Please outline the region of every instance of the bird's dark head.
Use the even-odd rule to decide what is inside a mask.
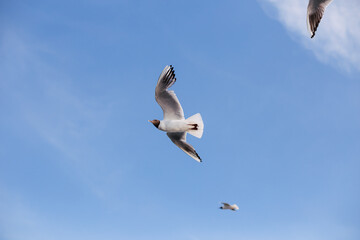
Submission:
[[[223,209],[222,205],[221,207],[218,208]]]
[[[159,126],[160,122],[161,121],[156,119],[151,121],[150,119],[149,122],[151,122],[157,129]]]

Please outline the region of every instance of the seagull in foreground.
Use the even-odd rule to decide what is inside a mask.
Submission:
[[[150,121],[158,129],[166,132],[171,141],[187,154],[198,162],[203,162],[192,146],[186,142],[186,134],[188,133],[198,138],[202,137],[204,125],[200,114],[198,113],[186,119],[184,117],[184,113],[179,101],[174,91],[168,90],[176,81],[175,74],[172,65],[165,67],[158,80],[155,90],[155,98],[157,102],[161,107],[164,113],[163,120],[157,120],[157,119]]]
[[[333,1],[331,0],[309,0],[309,2],[307,10],[307,23],[308,29],[311,35],[311,38],[313,38],[323,15],[326,7]]]
[[[227,203],[221,202],[223,203],[220,203],[224,205],[219,208],[222,209],[229,209],[235,211],[239,209],[239,207],[235,204],[231,205]]]

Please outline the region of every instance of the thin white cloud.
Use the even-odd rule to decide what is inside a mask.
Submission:
[[[344,1],[334,0],[328,7],[320,24],[315,37],[311,40],[306,25],[307,0],[260,0],[266,11],[276,8],[276,17],[285,27],[289,31],[307,48],[313,51],[317,58],[323,62],[337,65],[344,69],[349,70],[354,68],[360,71],[360,16],[359,12],[360,6],[360,1],[356,0],[350,0]]]
[[[26,135],[33,134],[38,136],[59,152],[59,159],[73,172],[75,176],[85,183],[95,195],[101,199],[106,200],[107,194],[111,194],[112,188],[115,184],[119,184],[120,172],[115,170],[108,171],[104,174],[99,174],[106,159],[102,148],[95,148],[93,141],[104,131],[113,109],[113,103],[101,101],[88,95],[84,95],[78,87],[72,85],[67,73],[60,69],[54,69],[53,65],[47,63],[43,56],[47,54],[56,54],[37,41],[32,41],[31,37],[18,30],[6,30],[0,39],[0,52],[3,57],[0,61],[0,85],[3,98],[11,102],[14,110],[12,117],[27,126],[27,132],[22,134]],[[15,122],[11,127],[16,129]],[[116,176],[116,181],[112,180]]]

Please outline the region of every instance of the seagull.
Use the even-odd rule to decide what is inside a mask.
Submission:
[[[235,204],[231,205],[227,203],[221,202],[223,203],[220,203],[224,205],[219,208],[222,209],[229,209],[235,211],[239,209],[239,207]]]
[[[331,0],[309,0],[309,2],[307,10],[307,23],[308,29],[311,35],[311,37],[312,39],[315,35],[315,33],[323,15],[326,7],[333,1]]]
[[[184,117],[184,113],[180,103],[174,91],[168,90],[176,81],[174,69],[172,65],[165,67],[159,77],[155,90],[155,98],[157,102],[163,110],[163,120],[149,120],[154,126],[160,130],[167,132],[167,136],[171,139],[171,141],[187,154],[198,162],[202,162],[200,157],[192,146],[186,142],[186,134],[188,133],[198,138],[202,138],[204,125],[200,113],[198,113],[186,119]]]

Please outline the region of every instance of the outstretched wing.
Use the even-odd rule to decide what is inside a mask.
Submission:
[[[226,207],[231,207],[231,205],[227,203],[222,202],[222,204]]]
[[[179,101],[174,91],[168,90],[176,81],[175,75],[172,65],[165,67],[160,76],[158,80],[157,85],[155,89],[155,98],[158,103],[161,107],[163,111],[164,115],[164,120],[184,120],[184,113]]]
[[[200,157],[192,146],[186,142],[186,132],[177,132],[173,133],[171,132],[166,133],[171,140],[171,141],[187,154],[194,159],[199,162],[203,162],[202,161]]]
[[[308,29],[311,35],[311,38],[313,38],[320,22],[323,16],[325,9],[330,3],[333,0],[309,0],[309,2],[307,10],[307,23]]]

